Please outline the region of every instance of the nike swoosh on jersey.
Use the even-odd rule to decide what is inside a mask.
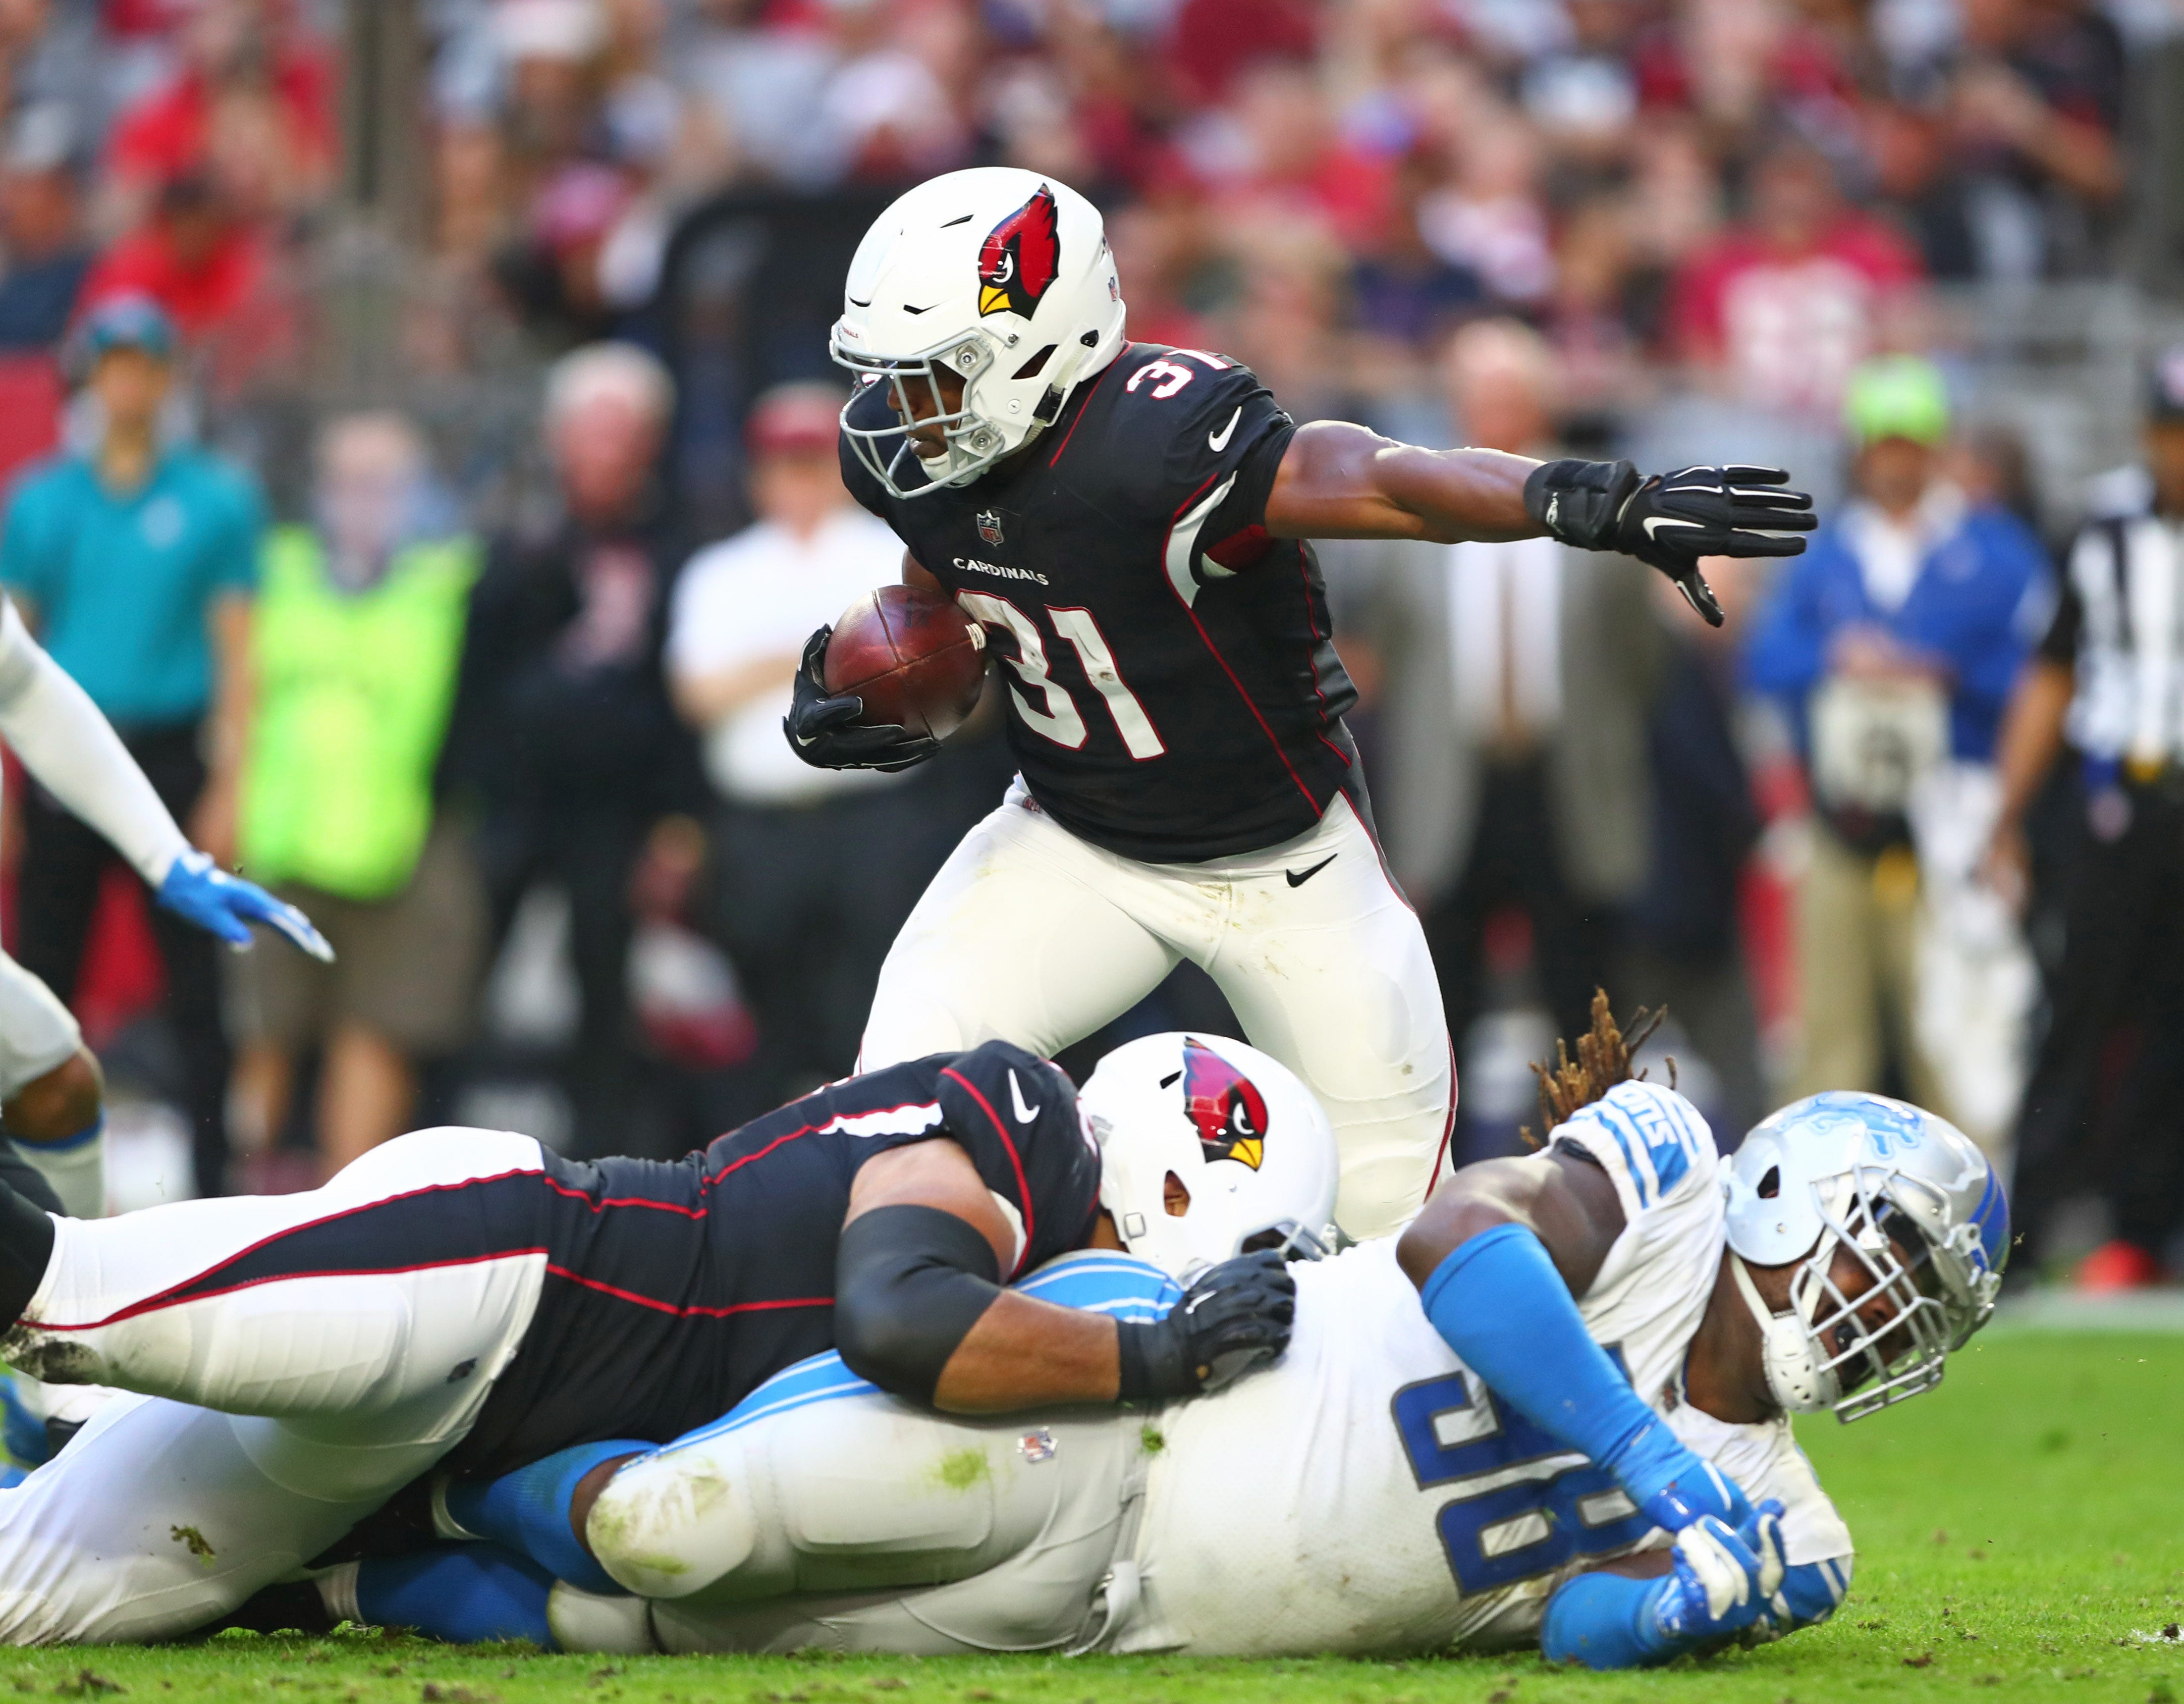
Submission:
[[[1225,450],[1240,418],[1240,404],[1234,412],[1229,421],[1218,433],[1209,433],[1207,443],[1211,450],[1217,454]]]
[[[1288,885],[1294,889],[1301,886],[1306,881],[1333,863],[1340,853],[1331,855],[1326,859],[1301,872],[1284,870],[1284,874]]]
[[[1014,1113],[1018,1123],[1028,1125],[1037,1118],[1039,1109],[1037,1105],[1027,1103],[1016,1073],[1011,1069],[1008,1075]]]

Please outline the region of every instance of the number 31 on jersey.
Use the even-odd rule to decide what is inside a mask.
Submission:
[[[1014,640],[1017,655],[1005,658],[1018,676],[1023,690],[1012,683],[1010,694],[1027,727],[1071,751],[1082,748],[1089,733],[1083,717],[1068,691],[1051,677],[1045,640],[1034,619],[1007,598],[995,594],[967,591],[957,594],[956,604],[976,621]],[[1132,758],[1144,760],[1162,756],[1166,748],[1145,708],[1123,681],[1111,650],[1090,610],[1078,607],[1047,606],[1045,612],[1058,638],[1075,649],[1087,682],[1099,693]],[[1026,690],[1040,701],[1035,706]]]

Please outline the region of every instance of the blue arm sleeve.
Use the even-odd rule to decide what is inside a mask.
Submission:
[[[1426,1316],[1452,1349],[1498,1396],[1556,1438],[1612,1472],[1635,1500],[1642,1506],[1702,1464],[1636,1394],[1587,1331],[1569,1291],[1535,1233],[1524,1226],[1507,1223],[1468,1239],[1442,1260],[1421,1291]]]
[[[649,1453],[655,1446],[644,1442],[611,1440],[569,1448],[491,1481],[451,1483],[445,1494],[447,1513],[469,1534],[504,1545],[547,1570],[550,1576],[594,1594],[619,1595],[624,1592],[579,1541],[571,1521],[571,1504],[581,1479],[599,1463],[616,1457]]]
[[[1580,1574],[1558,1587],[1549,1601],[1540,1634],[1541,1654],[1552,1662],[1574,1661],[1597,1670],[1618,1669],[1645,1665],[1674,1653],[1669,1641],[1661,1634],[1653,1606],[1669,1584],[1665,1578],[1641,1579],[1596,1572]]]
[[[557,1650],[547,1615],[554,1576],[535,1563],[492,1544],[452,1544],[409,1556],[368,1559],[359,1564],[356,1585],[357,1609],[367,1623],[383,1627],[404,1627],[456,1645],[523,1638],[547,1651]]]

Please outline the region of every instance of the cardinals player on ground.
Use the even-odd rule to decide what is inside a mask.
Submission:
[[[1711,621],[1720,617],[1695,567],[1702,554],[1795,555],[1810,506],[1774,469],[1701,467],[1645,478],[1631,466],[1419,449],[1340,422],[1296,427],[1249,371],[1222,355],[1128,341],[1123,293],[1097,210],[1068,187],[1018,169],[983,168],[941,176],[903,195],[871,228],[851,265],[833,357],[866,381],[842,414],[842,469],[851,492],[904,539],[905,582],[953,595],[1005,664],[1018,782],[939,874],[889,953],[862,1039],[865,1068],[1001,1036],[1048,1057],[1127,1010],[1186,958],[1212,975],[1252,1042],[1302,1075],[1326,1106],[1342,1146],[1341,1226],[1359,1237],[1392,1230],[1421,1204],[1453,1110],[1453,1071],[1439,992],[1420,925],[1380,863],[1363,777],[1342,718],[1357,696],[1334,647],[1312,538],[1512,539],[1547,533],[1577,546],[1630,551],[1673,576]],[[823,629],[811,639],[786,726],[794,749],[816,766],[900,768],[932,755],[933,740],[862,723],[859,700],[826,695]]]

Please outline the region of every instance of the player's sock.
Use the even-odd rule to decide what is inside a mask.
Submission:
[[[489,1482],[456,1482],[447,1486],[444,1500],[447,1514],[467,1533],[504,1545],[549,1570],[554,1577],[591,1593],[616,1594],[624,1591],[585,1548],[573,1528],[570,1508],[580,1480],[599,1463],[621,1456],[649,1453],[655,1446],[644,1442],[612,1440],[567,1449]]]
[[[14,1138],[18,1153],[49,1183],[67,1216],[81,1219],[104,1217],[106,1208],[104,1159],[106,1156],[105,1121],[103,1111],[86,1129],[53,1143],[33,1143],[19,1137]]]
[[[54,1248],[55,1229],[53,1220],[0,1176],[0,1330],[16,1322],[44,1278]]]
[[[549,1651],[558,1649],[549,1623],[548,1605],[554,1578],[547,1569],[495,1544],[454,1544],[407,1556],[368,1559],[333,1570],[317,1583],[328,1613],[365,1625],[409,1628],[449,1643],[467,1644],[521,1638]]]
[[[1460,1244],[1439,1265],[1421,1291],[1426,1316],[1457,1355],[1499,1396],[1533,1422],[1609,1471],[1650,1520],[1669,1530],[1679,1530],[1699,1514],[1716,1513],[1735,1526],[1752,1512],[1740,1491],[1680,1441],[1591,1336],[1569,1291],[1536,1234],[1523,1226],[1503,1223]]]

